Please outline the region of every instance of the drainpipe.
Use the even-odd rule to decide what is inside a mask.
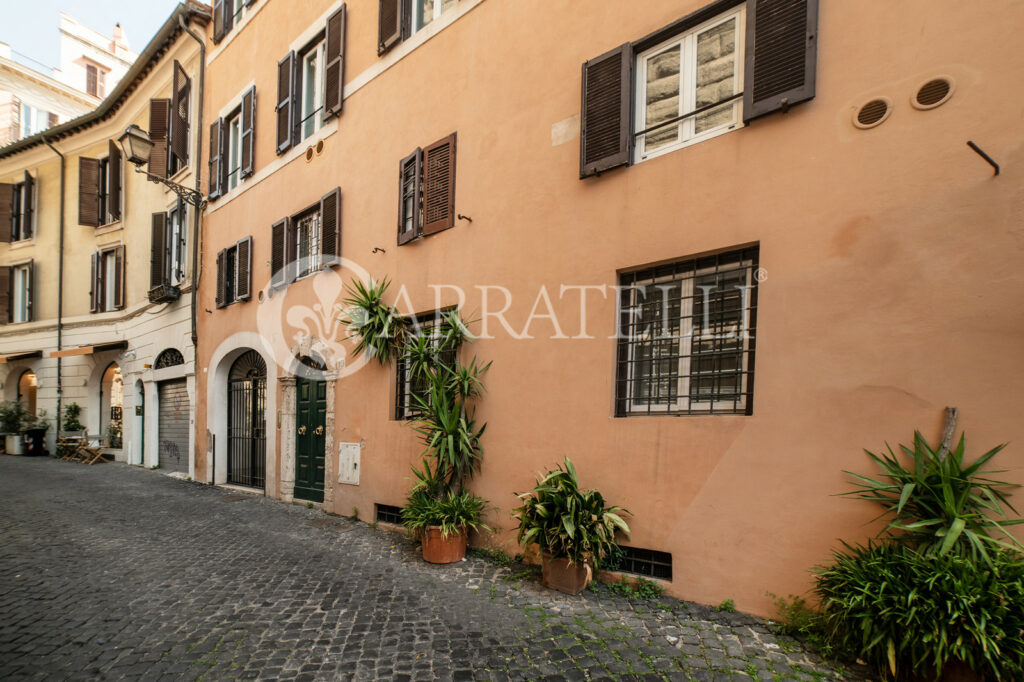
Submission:
[[[62,313],[63,309],[64,253],[65,221],[66,158],[43,136],[42,141],[55,153],[60,157],[61,169],[60,192],[60,201],[58,274],[57,340],[57,351],[62,350],[62,340],[63,324]],[[62,420],[62,357],[57,356],[57,391],[56,436],[59,440]]]

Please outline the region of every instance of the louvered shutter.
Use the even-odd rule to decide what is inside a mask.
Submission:
[[[421,195],[421,184],[422,150],[418,148],[412,153],[400,162],[399,192],[398,231],[398,245],[410,242],[420,234],[422,228],[420,207]],[[406,201],[411,197],[411,207]]]
[[[30,260],[27,265],[27,280],[26,284],[27,288],[26,297],[26,321],[30,322],[34,320],[35,273],[34,260]]]
[[[285,258],[286,249],[285,242],[289,229],[290,218],[285,218],[273,224],[271,230],[271,288],[278,288],[282,286],[286,283]]]
[[[285,282],[289,284],[296,281],[297,277],[299,262],[298,261],[298,249],[296,229],[296,225],[294,221],[289,219],[285,227],[284,242]]]
[[[23,238],[30,238],[34,233],[34,226],[33,222],[34,214],[35,190],[35,180],[28,171],[24,171],[24,188],[22,193],[23,207],[22,213],[23,217],[22,232]]]
[[[222,40],[225,33],[224,21],[225,15],[225,0],[213,0],[213,39],[214,43],[218,43]]]
[[[0,183],[0,242],[7,243],[11,241],[12,235],[12,224],[14,209],[14,184]]]
[[[342,4],[340,8],[328,18],[326,28],[325,55],[324,119],[341,114],[343,106],[343,98],[346,22],[346,5]]]
[[[59,121],[58,113],[50,112],[48,114],[48,120],[47,127],[51,128],[57,125]]]
[[[295,53],[291,52],[278,63],[278,85],[276,110],[277,118],[277,133],[276,138],[278,155],[291,148],[292,140],[293,114],[292,97],[294,75]]]
[[[151,174],[161,178],[166,178],[168,163],[168,140],[170,109],[170,99],[151,99],[149,113],[149,131],[153,146],[148,165],[148,170]]]
[[[150,288],[156,288],[169,283],[168,262],[167,224],[167,215],[163,213],[153,213],[151,220],[151,265]]]
[[[100,311],[100,302],[102,294],[101,287],[101,269],[99,260],[100,256],[99,252],[95,252],[91,254],[91,271],[90,280],[91,284],[90,295],[90,311],[94,313]]]
[[[248,300],[251,296],[252,236],[237,241],[236,249],[234,275],[234,301],[240,301]]]
[[[241,161],[240,178],[246,178],[252,175],[254,171],[254,133],[256,97],[255,86],[243,94],[241,106]]]
[[[13,275],[11,266],[0,266],[0,323],[5,324],[11,322],[12,307],[11,302],[12,278]]]
[[[221,141],[224,136],[224,120],[219,118],[211,124],[210,133],[210,159],[208,163],[209,170],[208,185],[208,197],[212,200],[220,197],[222,188],[220,184],[221,170]]]
[[[188,115],[190,80],[184,69],[176,59],[173,64],[173,71],[172,94],[170,106],[170,144],[171,150],[182,166],[186,166],[188,162]]]
[[[226,250],[221,250],[217,256],[216,298],[216,308],[223,308],[226,304],[226,274],[225,270],[226,256]]]
[[[112,284],[114,288],[114,305],[115,309],[121,309],[125,307],[125,297],[124,293],[125,275],[125,247],[122,245],[115,248],[115,271],[112,276]],[[111,286],[111,277],[108,272],[107,282],[107,286]]]
[[[121,220],[122,169],[122,154],[115,142],[111,139],[108,143],[108,190],[107,209],[111,221]]]
[[[584,63],[582,69],[581,138],[580,178],[588,177],[629,163],[632,140],[630,127],[632,52],[631,45],[626,43],[596,58]]]
[[[321,236],[320,240],[322,260],[322,264],[326,266],[335,265],[341,254],[341,197],[340,188],[336,188],[323,196],[320,203],[321,223],[320,221]]]
[[[749,0],[747,10],[744,100],[744,120],[749,121],[755,118],[778,111],[786,111],[789,107],[812,99],[815,95],[818,0]]]
[[[99,210],[100,160],[83,157],[79,157],[79,192],[78,201],[79,225],[98,227],[101,224]]]
[[[428,235],[452,227],[454,223],[455,207],[456,133],[432,144],[423,150],[423,230],[423,234]]]
[[[402,0],[379,0],[378,55],[382,55],[401,40],[402,28]]]
[[[219,169],[219,181],[221,194],[225,194],[229,191],[229,186],[228,182],[231,163],[230,152],[230,136],[228,124],[226,122],[221,131],[219,156],[220,160]]]

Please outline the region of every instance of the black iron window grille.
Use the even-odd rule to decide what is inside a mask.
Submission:
[[[412,420],[421,414],[416,408],[417,401],[413,397],[418,396],[425,400],[429,400],[429,380],[424,376],[413,376],[405,357],[400,357],[396,365],[395,420]],[[443,321],[442,315],[449,311],[437,311],[409,318],[409,332],[410,336],[426,336],[431,339],[432,345],[436,348],[440,341],[440,327]],[[439,352],[438,359],[443,366],[454,367],[458,351],[456,347]]]
[[[380,504],[376,504],[376,521],[400,525],[402,524],[402,507]]]
[[[758,246],[685,260],[621,274],[620,281],[616,395],[616,416],[670,415],[752,414],[757,291]]]
[[[155,369],[162,369],[175,366],[184,365],[184,359],[182,353],[176,349],[171,348],[161,352],[157,357],[153,367]]]
[[[297,261],[297,277],[301,278],[320,270],[320,264],[321,216],[319,206],[316,209],[296,219],[294,228],[295,250]]]
[[[654,550],[630,547],[620,545],[607,566],[609,570],[665,580],[672,581],[672,557],[670,553]]]

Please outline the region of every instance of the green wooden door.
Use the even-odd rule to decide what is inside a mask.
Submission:
[[[298,377],[296,384],[296,422],[297,426],[296,443],[296,473],[294,491],[294,498],[318,502],[322,502],[324,498],[326,408],[326,382]]]

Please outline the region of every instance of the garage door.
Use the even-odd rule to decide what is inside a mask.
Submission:
[[[185,379],[172,381],[163,382],[158,385],[159,409],[158,437],[159,441],[159,465],[161,469],[189,473],[189,446],[190,408]]]

